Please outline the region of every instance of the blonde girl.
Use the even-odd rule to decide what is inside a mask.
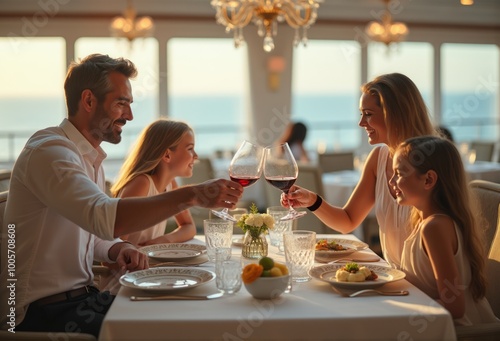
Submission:
[[[111,188],[112,197],[147,197],[178,188],[175,177],[191,177],[194,163],[198,157],[194,149],[195,143],[194,132],[186,123],[172,120],[161,119],[152,123],[143,130],[135,146],[121,168],[118,179]],[[165,234],[166,220],[139,232],[119,237],[137,246],[142,246],[163,243],[185,242],[193,238],[196,233],[196,228],[189,210],[184,210],[174,216],[178,226],[174,231]],[[101,279],[101,290],[109,290],[114,295],[119,288],[118,279],[120,274],[112,265],[108,265],[112,271],[112,275]]]
[[[449,140],[431,136],[410,138],[402,143],[395,152],[393,160],[393,175],[389,182],[395,191],[398,204],[412,207],[410,221],[413,229],[404,244],[401,261],[401,269],[406,272],[408,280],[442,305],[450,312],[458,325],[471,325],[497,321],[485,297],[486,289],[485,264],[486,255],[483,247],[482,232],[479,227],[469,189],[466,175],[459,152]]]
[[[194,149],[195,143],[193,130],[184,122],[161,119],[154,122],[144,129],[132,151],[122,166],[117,180],[111,188],[111,194],[115,197],[131,197],[150,196],[177,188],[176,177],[191,177],[194,163],[198,157]],[[165,221],[143,231],[123,236],[121,238],[139,246],[161,243],[183,242],[193,238],[197,232],[191,214],[186,210],[174,216],[178,225],[177,229],[165,235]]]

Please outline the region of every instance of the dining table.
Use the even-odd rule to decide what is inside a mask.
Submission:
[[[148,340],[362,340],[457,340],[452,317],[447,310],[405,279],[389,281],[377,289],[386,291],[407,290],[408,296],[383,296],[375,294],[368,294],[355,297],[345,297],[329,283],[315,278],[306,282],[298,283],[293,282],[289,291],[271,300],[261,300],[253,298],[243,285],[237,293],[210,300],[166,300],[132,301],[132,295],[154,296],[158,293],[122,286],[104,319],[98,340],[105,341]],[[182,291],[182,295],[206,295],[218,292],[215,281],[211,280],[201,285]],[[269,245],[269,256],[279,262],[285,262],[285,257],[276,247]],[[241,247],[232,245],[232,257],[245,263],[258,261],[241,258]],[[328,235],[317,235],[317,238],[340,238],[350,241],[360,241],[355,235]],[[214,272],[214,263],[209,261],[192,268]],[[357,255],[374,257],[375,253],[367,248],[353,252],[349,257]],[[389,269],[389,265],[381,258],[371,263]],[[204,244],[204,236],[200,235],[191,242],[199,244]],[[315,260],[314,268],[326,265]]]
[[[475,163],[465,163],[464,166],[467,173],[469,177],[469,180],[484,180],[493,182],[500,183],[500,162],[478,161],[473,162]]]

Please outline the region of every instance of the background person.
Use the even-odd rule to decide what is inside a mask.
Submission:
[[[113,59],[106,55],[94,54],[70,65],[64,84],[68,115],[59,126],[38,131],[28,141],[14,165],[2,229],[5,236],[8,224],[15,224],[16,260],[16,299],[14,308],[3,303],[0,309],[2,328],[7,329],[8,314],[15,309],[15,330],[62,332],[70,330],[98,335],[102,320],[114,298],[108,293],[101,293],[93,287],[92,264],[94,260],[118,263],[122,271],[142,269],[148,266],[147,257],[130,244],[114,238],[145,229],[193,206],[233,208],[244,190],[239,184],[223,179],[209,181],[199,185],[188,186],[147,198],[111,198],[105,194],[105,180],[102,162],[106,155],[100,146],[101,142],[120,143],[123,125],[134,117],[130,106],[133,100],[130,78],[135,77],[137,71],[133,63],[123,58]],[[7,283],[7,257],[2,257],[0,282]],[[0,300],[7,303],[8,290],[2,290]],[[6,250],[7,238],[2,238],[2,249]]]
[[[430,120],[428,112],[422,97],[417,87],[407,76],[397,73],[393,73],[380,76],[362,86],[362,94],[360,100],[361,117],[358,125],[366,130],[370,145],[383,144],[374,148],[368,156],[363,168],[361,177],[350,198],[343,208],[330,205],[315,193],[295,185],[290,190],[287,195],[283,194],[281,202],[283,206],[288,207],[287,198],[294,208],[301,207],[307,207],[328,226],[342,233],[349,233],[362,223],[374,206],[379,229],[380,240],[383,255],[386,261],[395,267],[399,267],[403,243],[408,235],[409,208],[399,206],[396,201],[396,196],[393,189],[387,184],[392,174],[392,156],[397,146],[407,138],[416,136],[437,134]]]
[[[307,134],[307,129],[306,125],[301,122],[297,122],[295,123],[291,122],[287,127],[283,135],[280,139],[280,145],[287,142],[296,161],[307,162],[311,161],[304,146],[304,142],[306,138]]]

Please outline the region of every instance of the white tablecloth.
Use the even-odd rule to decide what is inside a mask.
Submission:
[[[243,287],[237,294],[207,301],[156,301],[134,302],[129,300],[130,295],[145,294],[132,289],[122,287],[103,323],[99,340],[242,340],[358,340],[362,339],[385,340],[456,340],[452,318],[448,312],[418,289],[405,280],[387,284],[381,289],[388,290],[409,290],[410,296],[363,296],[355,298],[344,298],[334,292],[328,283],[313,279],[308,282],[294,285],[292,291],[275,300],[256,300]],[[212,293],[217,292],[213,281],[202,286],[192,289],[188,293]],[[276,255],[277,248],[270,246],[270,256],[283,262],[283,255]],[[241,248],[233,246],[233,255],[238,258],[241,253]],[[213,270],[213,263],[206,263],[198,268]],[[342,238],[356,238],[351,235],[342,235]]]

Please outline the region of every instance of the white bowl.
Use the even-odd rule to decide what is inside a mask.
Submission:
[[[254,281],[250,283],[244,285],[247,290],[254,298],[261,299],[273,299],[278,297],[287,289],[289,281],[290,275],[283,275],[285,276],[273,277],[259,277]]]

